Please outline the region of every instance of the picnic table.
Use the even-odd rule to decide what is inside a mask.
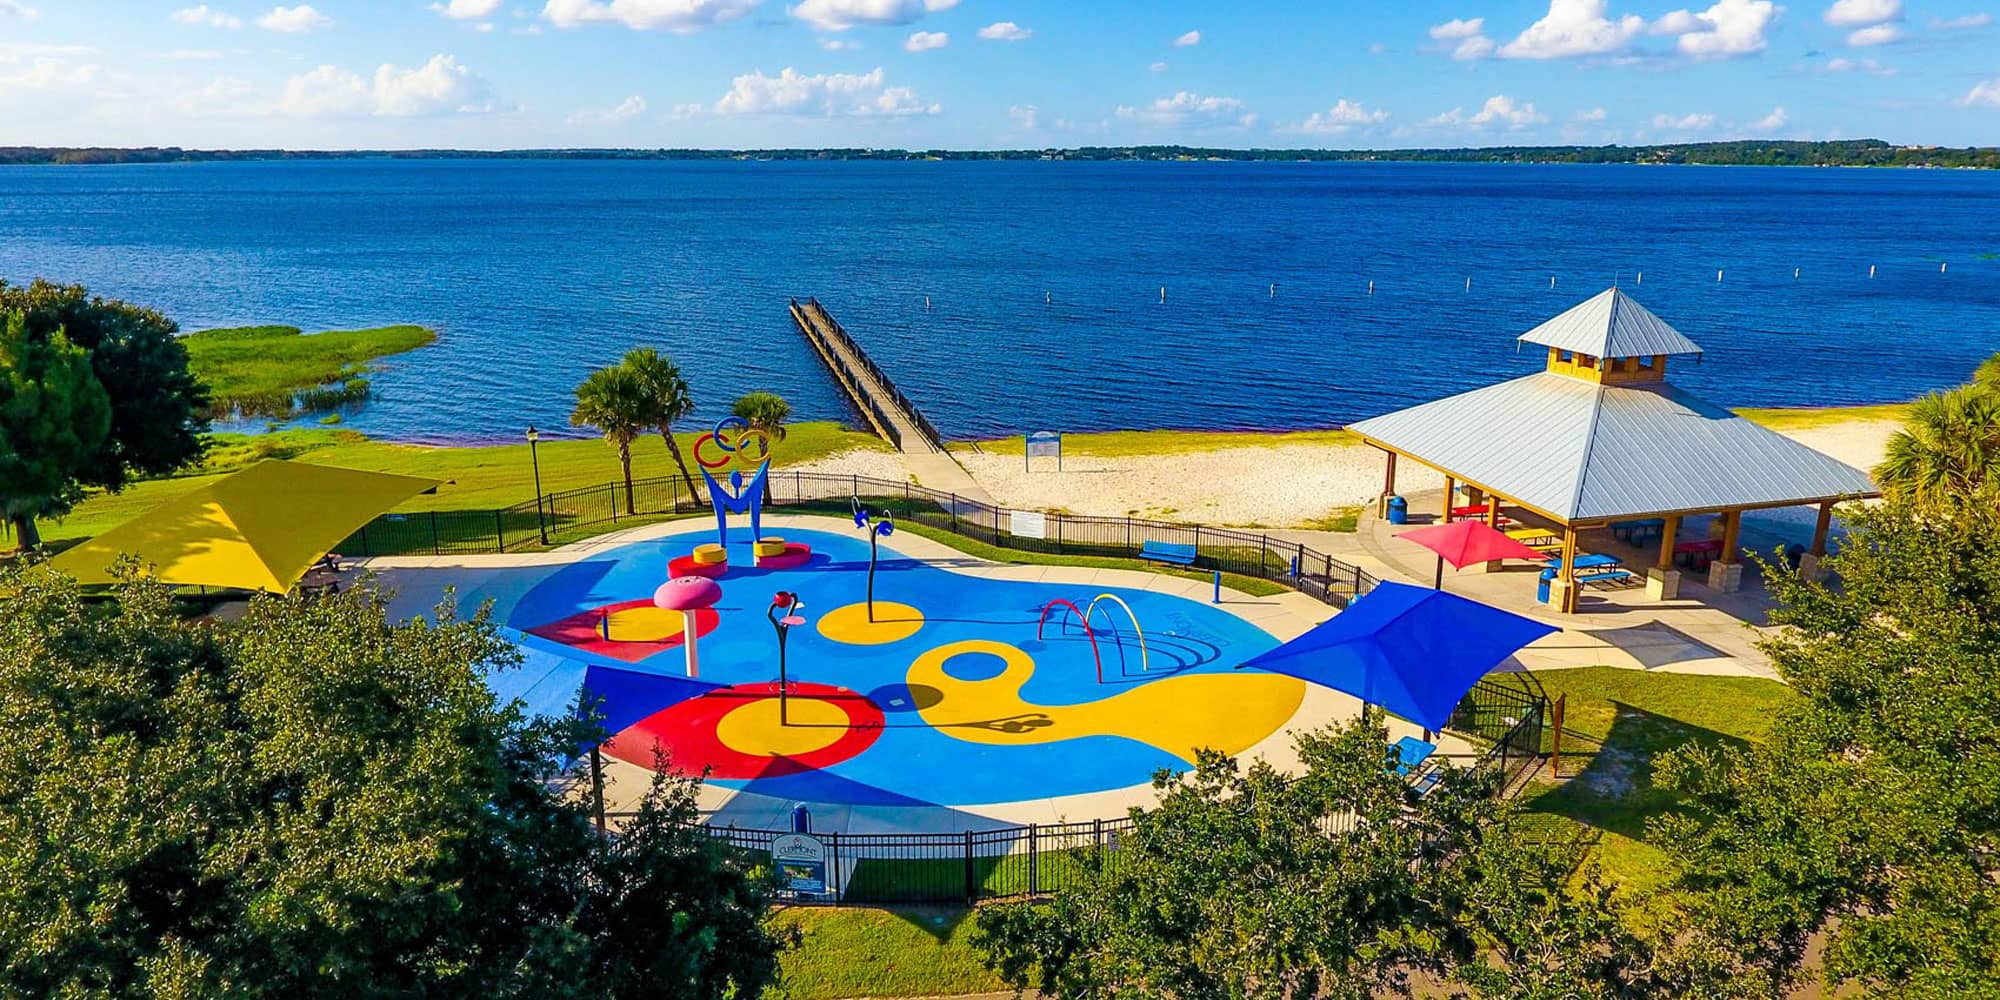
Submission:
[[[1408,776],[1426,761],[1437,749],[1436,744],[1409,736],[1404,736],[1390,745],[1396,751],[1397,759],[1393,769],[1400,775]]]
[[[1610,528],[1614,536],[1635,544],[1660,537],[1664,530],[1665,522],[1663,518],[1649,518],[1611,523]]]
[[[1479,504],[1453,507],[1449,509],[1449,520],[1456,520],[1468,517],[1485,518],[1491,509],[1490,504]],[[1496,520],[1501,524],[1511,524],[1512,520],[1502,515]]]
[[[1574,561],[1575,579],[1581,583],[1601,582],[1606,583],[1627,583],[1635,579],[1634,574],[1622,567],[1622,560],[1615,556],[1607,554],[1587,554],[1578,556]],[[1560,571],[1562,565],[1560,555],[1550,557],[1548,561]]]
[[[1691,568],[1704,568],[1716,557],[1722,554],[1723,542],[1719,539],[1703,539],[1677,543],[1674,548],[1674,555],[1676,562],[1683,562]]]
[[[1529,547],[1545,551],[1558,550],[1562,547],[1562,540],[1554,533],[1546,529],[1532,528],[1521,528],[1504,532],[1507,536]]]

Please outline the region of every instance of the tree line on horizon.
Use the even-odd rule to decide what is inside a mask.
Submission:
[[[1918,167],[2000,169],[2000,148],[1896,145],[1877,139],[1821,141],[1747,140],[1645,145],[1576,145],[1382,149],[1244,148],[1150,145],[975,150],[866,148],[862,147],[754,149],[644,148],[556,148],[501,150],[420,149],[404,150],[205,150],[174,147],[0,147],[0,165],[67,165],[367,159],[632,160],[1015,160],[1148,161],[1215,160],[1242,161],[1530,163],[1680,165]]]

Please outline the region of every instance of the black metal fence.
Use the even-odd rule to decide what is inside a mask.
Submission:
[[[777,471],[770,473],[770,507],[844,514],[853,497],[906,523],[923,525],[1005,549],[1059,555],[1136,558],[1147,541],[1193,545],[1198,555],[1192,569],[1222,572],[1276,582],[1338,607],[1374,587],[1377,579],[1353,565],[1265,533],[1125,517],[1104,517],[1024,511],[994,506],[908,483],[866,477]],[[343,542],[340,551],[349,556],[496,553],[575,541],[627,522],[705,511],[705,498],[689,489],[680,477],[636,479],[629,489],[619,482],[559,492],[501,510],[418,512],[382,515]]]
[[[1057,894],[1075,886],[1093,866],[1115,870],[1122,861],[1121,841],[1136,825],[1129,816],[1091,821],[1013,826],[952,832],[856,834],[822,830],[812,833],[826,848],[827,894],[809,897],[785,893],[790,902],[830,904],[953,903]],[[1498,676],[1481,680],[1453,715],[1452,730],[1487,748],[1475,757],[1451,762],[1475,773],[1499,769],[1496,789],[1502,794],[1515,787],[1539,760],[1546,701]],[[752,857],[769,858],[773,840],[790,832],[710,824],[704,830]],[[1350,815],[1325,818],[1320,825],[1328,834],[1351,831],[1356,820]],[[1422,772],[1412,776],[1412,784],[1424,784]]]

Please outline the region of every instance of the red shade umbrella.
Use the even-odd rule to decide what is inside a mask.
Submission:
[[[1443,564],[1448,561],[1456,568],[1463,568],[1466,564],[1511,559],[1544,560],[1544,554],[1477,520],[1462,520],[1405,531],[1398,538],[1416,543],[1439,554],[1434,587],[1441,589]]]

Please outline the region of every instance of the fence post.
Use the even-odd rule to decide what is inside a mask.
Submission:
[[[441,554],[441,547],[437,519],[437,512],[434,510],[430,512],[430,523],[432,531],[434,554]]]
[[[1102,818],[1097,818],[1092,820],[1093,834],[1093,845],[1095,849],[1101,852],[1103,845],[1103,841]]]
[[[1038,848],[1037,825],[1031,822],[1028,827],[1029,857],[1029,864],[1028,893],[1033,894],[1039,894],[1040,890],[1038,879]]]
[[[970,904],[977,900],[976,891],[973,830],[967,829],[964,833],[964,885],[966,902]]]
[[[1553,726],[1551,762],[1551,776],[1559,779],[1561,775],[1560,768],[1564,719],[1566,708],[1566,693],[1559,695],[1554,703],[1550,706]]]
[[[494,514],[496,537],[496,547],[499,552],[505,553],[504,529],[501,509],[494,509]]]
[[[1199,553],[1201,538],[1201,526],[1198,524],[1194,526],[1194,545],[1196,552],[1196,557],[1199,558]]]
[[[362,554],[365,558],[371,554],[371,550],[368,541],[367,534],[367,530],[370,524],[374,523],[374,519],[372,519],[363,525],[359,535],[362,550]]]
[[[617,509],[618,502],[617,493],[617,482],[607,484],[607,492],[610,505],[611,521],[615,523],[618,518]]]
[[[1270,545],[1270,541],[1268,533],[1262,534],[1262,544],[1259,555],[1259,576],[1267,576],[1267,557]]]
[[[953,533],[957,533],[958,527],[957,511],[958,501],[956,493],[952,492],[950,495],[950,526]]]
[[[1125,516],[1125,547],[1128,551],[1133,548],[1132,541],[1132,519],[1130,515]]]
[[[1058,554],[1062,554],[1064,547],[1064,540],[1063,531],[1064,517],[1059,513],[1055,517],[1056,525],[1056,538],[1057,546],[1056,550]]]

